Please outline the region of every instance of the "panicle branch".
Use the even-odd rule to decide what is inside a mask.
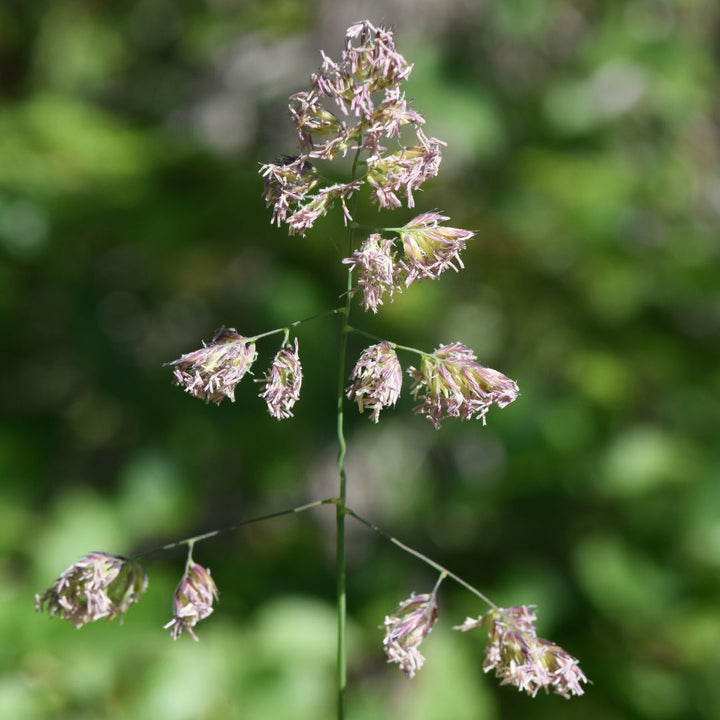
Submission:
[[[378,422],[380,412],[383,408],[395,404],[399,396],[402,383],[402,370],[395,351],[389,342],[382,342],[365,349],[356,364],[349,379],[356,381],[345,390],[347,397],[357,402],[358,408],[361,413],[366,408],[371,410],[370,418],[374,423]]]
[[[436,428],[440,428],[442,420],[453,416],[465,420],[475,417],[485,422],[485,415],[492,404],[502,408],[514,401],[519,393],[517,384],[498,371],[480,365],[474,353],[460,342],[440,346],[431,355],[423,356],[419,369],[408,367],[408,373],[413,380],[411,395],[420,401],[413,412],[426,415]]]
[[[87,555],[64,571],[53,586],[47,589],[44,593],[35,595],[36,611],[46,611],[52,616],[56,615],[73,623],[76,628],[103,618],[110,620],[118,616],[122,619],[124,614],[131,605],[137,602],[147,587],[147,575],[139,564],[122,557],[110,555],[102,552],[94,552]]]
[[[414,192],[438,172],[444,142],[427,136],[422,129],[425,120],[411,105],[401,88],[402,83],[409,77],[412,67],[396,49],[392,32],[364,20],[350,27],[346,34],[345,48],[339,61],[335,61],[322,52],[322,65],[312,76],[310,89],[291,95],[289,109],[298,137],[298,154],[261,165],[260,171],[265,179],[264,196],[267,206],[273,208],[272,221],[278,225],[286,222],[290,234],[304,234],[338,199],[341,203],[345,223],[353,220],[346,201],[368,182],[372,199],[382,208],[401,207],[403,197],[410,208],[414,205]],[[316,159],[331,161],[339,155],[344,157],[349,151],[366,153],[366,176],[347,183],[318,187],[322,179],[311,161]],[[414,129],[416,142],[407,146],[402,143],[403,128]],[[393,141],[398,148],[388,152],[385,142]]]
[[[173,639],[177,639],[183,632],[187,632],[195,641],[199,640],[193,628],[200,621],[208,617],[213,611],[213,602],[218,600],[218,588],[208,569],[196,563],[192,558],[192,544],[188,551],[188,558],[185,571],[173,597],[173,618],[164,625],[164,629],[170,629],[170,634]]]
[[[494,608],[475,619],[469,618],[461,625],[453,628],[464,632],[481,627],[488,629],[488,642],[484,667],[485,672],[495,671],[502,684],[511,684],[534,698],[541,689],[547,691],[552,690],[565,698],[584,694],[582,683],[588,682],[576,659],[559,646],[537,635],[535,627],[536,613],[532,606],[518,606],[507,608]]]
[[[401,602],[393,613],[385,618],[383,625],[385,632],[383,644],[389,663],[396,663],[405,673],[411,679],[425,662],[425,658],[418,649],[423,639],[430,633],[438,615],[436,596],[439,583],[442,579],[442,574],[440,580],[431,593],[418,595],[414,593],[407,599]]]
[[[218,405],[226,397],[234,402],[234,391],[236,386],[249,371],[256,357],[255,344],[237,333],[235,329],[221,327],[210,343],[195,351],[186,354],[167,364],[175,367],[174,374],[175,384],[183,388],[192,395],[208,403],[212,402]]]
[[[388,295],[391,301],[394,293],[402,288],[401,270],[396,261],[396,254],[393,249],[393,241],[388,238],[383,238],[379,233],[373,233],[366,238],[359,250],[354,251],[352,256],[341,261],[357,273],[357,284],[352,293],[362,291],[362,304],[365,309],[377,313],[379,306],[383,304],[383,296]]]
[[[298,339],[294,338],[294,347],[284,346],[277,352],[270,370],[263,379],[256,381],[264,383],[264,388],[258,396],[265,399],[270,415],[278,419],[286,419],[293,416],[292,409],[299,398],[302,381],[302,369],[298,352]]]

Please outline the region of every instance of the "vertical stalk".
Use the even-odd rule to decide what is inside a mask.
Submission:
[[[339,489],[336,507],[336,573],[337,607],[337,720],[344,720],[346,704],[347,670],[346,643],[346,572],[345,525],[347,490],[347,480],[344,464],[346,452],[346,443],[344,435],[344,390],[347,344],[352,296],[352,270],[348,267],[345,297],[345,304],[341,311],[341,321],[337,390],[337,436],[338,444],[337,467],[339,479]],[[352,180],[356,178],[358,162],[362,144],[358,138],[358,145],[353,162],[352,171]],[[353,253],[353,228],[348,228],[348,257]],[[352,201],[354,216],[357,205],[357,194]]]
[[[337,466],[339,477],[339,486],[338,501],[336,505],[336,571],[337,593],[337,687],[338,691],[337,706],[337,720],[344,720],[345,716],[347,673],[346,650],[346,576],[345,537],[346,493],[347,481],[344,465],[346,446],[344,435],[344,419],[343,412],[345,365],[348,332],[346,331],[350,306],[350,296],[348,292],[341,330],[339,370],[338,375],[337,424],[338,449]]]
[[[344,391],[346,356],[352,283],[351,272],[349,269],[347,282],[346,303],[342,311],[340,346],[340,356],[338,366],[337,407],[337,434],[338,444],[337,467],[339,478],[339,489],[336,507],[336,571],[337,593],[337,686],[338,690],[337,709],[338,720],[344,720],[345,714],[347,675],[346,644],[346,567],[345,544],[345,525],[347,490],[347,480],[344,464],[346,452],[346,443],[344,435]],[[352,232],[351,230],[349,243],[352,248]]]

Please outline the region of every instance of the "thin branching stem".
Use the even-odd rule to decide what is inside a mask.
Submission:
[[[441,573],[441,580],[446,576],[462,586],[478,597],[495,610],[499,607],[480,591],[439,563],[433,560],[419,551],[403,543],[383,530],[373,523],[354,512],[352,509],[346,506],[345,510],[346,514],[354,518],[354,519],[403,550],[408,553],[421,560]]]
[[[336,497],[316,501],[299,506],[254,517],[241,521],[236,524],[172,542],[155,548],[134,554],[130,559],[135,560],[159,552],[173,549],[184,545],[191,548],[197,543],[224,534],[237,530],[245,526],[279,517],[302,512],[324,505],[332,504],[336,504]]]
[[[387,340],[349,325],[346,327],[346,331],[379,342],[387,342],[392,348],[411,352],[426,357],[434,358],[437,356],[433,353],[429,353],[413,347],[407,346],[391,341]]]
[[[344,306],[330,310],[315,314],[311,316],[294,321],[285,326],[273,329],[256,335],[251,337],[244,338],[244,342],[255,342],[260,339],[280,333],[285,333],[285,338],[284,343],[286,343],[290,328],[292,328],[319,318],[331,315],[344,313]]]

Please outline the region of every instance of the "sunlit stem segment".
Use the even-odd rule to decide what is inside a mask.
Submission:
[[[344,435],[344,389],[346,370],[347,341],[352,300],[352,272],[349,267],[345,291],[345,305],[341,312],[342,321],[341,326],[337,386],[337,434],[338,444],[337,467],[339,479],[339,490],[336,508],[336,576],[337,600],[337,720],[345,720],[347,675],[346,636],[347,617],[346,612],[346,568],[345,545],[345,519],[347,492],[347,480],[344,464],[346,449],[346,443]],[[358,141],[358,148],[354,156],[351,179],[355,179],[362,145]],[[348,257],[352,254],[354,234],[353,228],[348,229]],[[357,195],[353,199],[353,215],[357,206]]]
[[[378,342],[388,342],[392,348],[414,353],[422,357],[435,358],[437,356],[433,353],[428,353],[416,348],[402,345],[397,343],[366,332],[357,328],[347,325],[347,331]]]
[[[192,551],[192,547],[197,543],[227,533],[237,530],[248,525],[284,516],[302,512],[324,505],[333,504],[337,504],[337,498],[328,498],[299,506],[283,510],[246,519],[233,525],[211,531],[205,533],[182,539],[148,550],[137,553],[130,558],[134,560],[155,553],[170,550],[185,545]]]
[[[453,580],[481,599],[493,609],[498,609],[498,606],[480,591],[452,572],[439,563],[433,560],[427,556],[403,543],[387,533],[371,522],[362,517],[346,506],[345,513],[406,552],[421,560],[441,573],[441,581],[445,576]]]
[[[331,315],[344,313],[344,307],[336,308],[294,321],[287,326],[273,329],[256,335],[251,337],[244,338],[245,342],[254,342],[260,339],[277,334],[284,333],[284,344],[287,344],[290,329],[319,318]]]
[[[351,275],[348,271],[348,291],[346,295],[346,304],[342,318],[337,396],[337,433],[338,445],[337,468],[339,479],[339,491],[336,506],[336,563],[338,635],[337,640],[337,658],[338,720],[344,720],[345,713],[347,674],[346,647],[346,572],[345,549],[345,512],[347,493],[347,480],[344,464],[346,445],[344,434],[344,396],[345,366],[348,334],[347,330],[351,299]]]

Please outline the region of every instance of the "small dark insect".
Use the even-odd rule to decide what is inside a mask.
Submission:
[[[296,156],[285,154],[278,154],[275,159],[275,164],[285,166],[290,165],[295,162],[299,158]]]
[[[284,154],[278,154],[275,159],[275,164],[286,167],[293,164],[299,160],[301,156],[296,156]],[[315,168],[308,160],[303,158],[298,171],[302,174],[315,172]]]

